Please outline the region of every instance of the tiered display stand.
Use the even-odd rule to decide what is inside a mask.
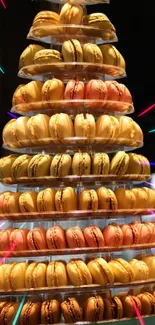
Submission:
[[[124,210],[112,211],[99,210],[95,211],[53,212],[34,213],[6,214],[0,214],[0,220],[6,220],[8,227],[18,228],[22,227],[32,229],[38,226],[48,228],[59,223],[64,228],[77,225],[83,228],[88,225],[94,224],[103,227],[112,222],[123,223],[137,221],[143,221],[143,215],[149,219],[152,211],[146,210]],[[113,189],[119,186],[131,187],[147,180],[149,175],[107,175],[91,175],[89,176],[45,177],[37,178],[31,178],[25,177],[14,181],[8,178],[3,180],[4,185],[17,184],[17,191],[23,191],[29,188],[39,190],[44,187],[51,187],[60,188],[66,186],[71,186],[75,188],[78,193],[85,188],[96,188],[105,184]],[[19,72],[19,77],[35,80],[45,81],[54,77],[59,78],[65,82],[71,79],[81,79],[85,81],[94,78],[101,78],[104,80],[118,79],[125,76],[125,71],[119,67],[109,66],[103,64],[83,63],[66,63],[54,63],[46,65],[35,65],[22,68]],[[110,256],[113,258],[120,256],[129,259],[137,254],[146,253],[151,254],[151,250],[155,245],[151,244],[135,245],[132,247],[122,247],[117,248],[113,247],[95,248],[72,249],[33,251],[12,251],[8,257],[6,257],[6,252],[0,252],[0,256],[5,257],[5,262],[22,261],[43,261],[49,261],[59,259],[65,260],[66,262],[73,258],[79,257],[87,259],[91,257],[105,257]],[[0,292],[0,297],[6,299],[11,299],[15,297],[18,302],[26,294],[29,299],[40,299],[45,300],[54,297],[61,297],[65,299],[68,295],[81,297],[85,294],[90,295],[106,293],[107,291],[113,294],[122,291],[132,290],[138,287],[148,289],[148,284],[152,291],[155,290],[155,282],[151,280],[123,284],[119,283],[102,287],[98,285],[75,287],[71,286],[51,288],[27,289],[15,291]],[[111,114],[115,115],[128,114],[133,112],[134,108],[131,104],[109,101],[93,101],[85,100],[79,101],[79,105],[74,106],[74,101],[63,101],[50,102],[53,104],[57,104],[57,108],[49,108],[42,110],[42,102],[31,104],[31,110],[28,109],[28,104],[22,103],[12,108],[11,111],[18,114],[31,116],[41,112],[50,115],[57,113],[64,112],[69,114],[73,119],[77,113],[92,113],[96,118],[101,114]],[[134,147],[128,146],[124,146],[123,141],[118,145],[112,143],[102,144],[95,141],[92,145],[85,139],[84,143],[79,143],[80,138],[71,138],[69,143],[61,144],[55,144],[51,141],[50,143],[31,147],[26,143],[22,148],[14,148],[4,145],[5,148],[16,152],[33,154],[36,153],[68,153],[72,154],[79,151],[88,152],[91,156],[96,152],[105,152],[112,153],[120,150],[131,151],[144,145],[137,142]],[[86,27],[76,26],[72,25],[72,29],[76,29],[76,38],[83,42],[94,42],[98,44],[107,43],[117,41],[117,37],[114,32],[102,31],[97,32],[92,28],[91,33],[87,34]],[[49,27],[49,34],[43,37],[39,36],[39,30],[32,28],[28,35],[28,39],[42,41],[57,47],[66,39],[75,38],[73,34],[61,34]],[[103,321],[98,323],[104,324],[115,323],[125,325],[138,325],[139,319],[123,319],[121,320]],[[109,1],[89,0],[76,0],[73,2],[84,5],[95,4],[100,2],[107,3]],[[144,325],[152,325],[155,323],[155,316],[150,317],[144,317]],[[120,105],[125,108],[123,114],[119,110]],[[53,2],[62,4],[64,1],[55,0]],[[86,322],[81,322],[81,324],[86,324]]]

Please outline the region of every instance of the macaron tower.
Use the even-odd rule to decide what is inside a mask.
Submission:
[[[63,0],[47,1],[60,3],[59,12],[45,10],[38,13],[33,20],[27,38],[35,41],[35,45],[30,43],[20,56],[18,77],[31,80],[18,86],[13,95],[11,112],[20,114],[21,117],[10,120],[4,127],[2,134],[4,148],[14,152],[8,156],[0,159],[0,179],[6,185],[14,184],[13,188],[0,193],[0,219],[8,221],[0,227],[0,254],[2,258],[0,268],[0,325],[8,325],[15,324],[14,317],[18,315],[20,325],[37,325],[42,324],[87,322],[105,324],[106,320],[113,324],[123,317],[133,318],[141,314],[146,316],[145,325],[155,323],[155,277],[155,257],[150,249],[155,248],[155,219],[150,220],[150,216],[155,210],[155,191],[139,184],[149,179],[151,173],[149,162],[145,156],[131,152],[143,145],[143,133],[139,125],[129,116],[134,110],[132,96],[126,85],[116,80],[126,76],[126,64],[124,58],[115,45],[117,41],[116,29],[108,16],[99,12],[87,14],[86,5],[110,2],[106,0]],[[121,325],[127,325],[129,320],[122,320]],[[151,314],[152,323],[146,323]],[[24,303],[25,292],[29,294]],[[129,257],[127,249],[131,252]]]

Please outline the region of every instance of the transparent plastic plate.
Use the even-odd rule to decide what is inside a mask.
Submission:
[[[137,148],[144,146],[142,142],[137,140],[123,139],[124,138],[114,139],[115,138],[110,139],[98,137],[93,138],[91,140],[85,137],[72,137],[70,138],[65,138],[58,140],[51,138],[38,139],[33,143],[29,140],[25,140],[19,141],[15,143],[4,143],[3,146],[4,149],[19,153],[28,153],[32,154],[39,153],[49,153],[53,154],[58,153],[66,153],[71,154],[75,153],[79,151],[92,153],[97,152],[106,152],[110,153],[120,151],[132,151]]]
[[[46,1],[52,3],[50,4],[54,3],[61,4],[68,3],[68,2],[72,4],[88,5],[102,4],[106,3],[104,4],[108,4],[111,2],[108,0],[33,0],[37,2],[38,1]]]
[[[14,250],[9,252],[9,253],[5,251],[0,251],[0,257],[5,257],[7,253],[7,258],[22,257],[37,257],[44,256],[46,257],[56,255],[81,255],[85,254],[85,257],[90,254],[90,255],[95,253],[116,252],[127,250],[138,250],[136,251],[151,249],[155,247],[155,243],[151,243],[153,244],[144,244],[125,246],[115,247],[111,246],[99,247],[90,247],[70,249],[71,248],[59,249],[53,249],[33,250],[22,250],[18,251]]]
[[[148,280],[144,280],[131,282],[125,283],[120,283],[108,284],[104,286],[103,286],[96,284],[88,285],[74,286],[70,285],[57,287],[52,287],[36,288],[32,288],[28,289],[26,288],[15,290],[10,290],[4,291],[6,290],[0,290],[0,295],[5,295],[7,296],[11,294],[13,296],[20,295],[24,295],[25,293],[34,294],[46,294],[50,293],[51,294],[56,293],[54,294],[61,293],[65,293],[67,292],[69,294],[79,292],[77,293],[88,292],[94,289],[95,292],[104,292],[110,289],[123,288],[134,288],[138,286],[142,286],[144,287],[148,285],[151,285],[153,290],[155,289],[155,279],[150,279]]]
[[[1,180],[4,185],[19,184],[21,184],[25,186],[36,187],[41,186],[46,187],[44,186],[51,187],[71,186],[75,187],[79,185],[84,186],[89,186],[94,185],[98,186],[104,184],[118,184],[116,183],[127,184],[125,183],[135,184],[142,183],[150,179],[152,177],[149,175],[128,174],[124,175],[114,175],[108,174],[110,175],[83,175],[79,176],[75,175],[71,175],[59,177],[55,176],[51,176],[29,177],[22,177],[14,179],[10,177],[6,178],[4,178]]]
[[[15,105],[17,106],[12,107],[11,112],[26,116],[33,116],[40,113],[46,114],[50,116],[57,113],[66,113],[74,118],[77,114],[84,113],[88,113],[92,114],[96,117],[102,114],[112,114],[116,116],[130,114],[134,112],[134,108],[133,104],[125,102],[109,100],[87,100],[89,99],[75,100],[70,99],[68,100],[59,100],[41,101],[37,102],[27,103],[21,98],[21,104]]]
[[[44,80],[51,79],[55,77],[64,81],[65,82],[71,79],[78,78],[85,81],[92,79],[98,79],[99,77],[105,80],[109,80],[118,79],[126,77],[126,73],[124,69],[120,67],[111,65],[93,63],[83,62],[61,62],[57,63],[53,63],[43,64],[37,64],[26,66],[20,69],[18,73],[18,77],[34,80]]]
[[[67,221],[84,220],[105,219],[110,219],[110,220],[118,218],[118,219],[123,217],[124,218],[132,217],[133,219],[137,217],[138,216],[150,216],[155,215],[155,209],[151,209],[147,208],[148,209],[128,209],[110,210],[106,210],[100,209],[95,211],[89,210],[77,210],[65,212],[57,211],[38,212],[14,213],[0,213],[0,220],[9,220],[14,222],[18,221],[16,222],[25,221],[23,222],[29,221],[33,222],[34,221],[54,221],[69,220]]]
[[[27,39],[29,39],[33,40],[50,44],[55,44],[59,45],[63,43],[64,41],[72,39],[77,39],[82,43],[87,43],[87,42],[91,43],[102,44],[107,43],[116,42],[119,40],[118,39],[115,32],[111,30],[107,30],[83,25],[72,25],[74,24],[62,25],[42,24],[41,26],[35,27],[32,26],[27,36]]]

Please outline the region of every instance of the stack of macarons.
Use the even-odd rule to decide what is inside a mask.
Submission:
[[[96,284],[104,286],[108,284],[112,285],[115,283],[125,283],[123,284],[131,283],[135,281],[145,281],[155,278],[155,256],[148,256],[142,259],[144,260],[133,259],[128,262],[121,258],[114,259],[107,262],[103,257],[97,257],[94,259],[90,259],[89,262],[85,262],[81,259],[73,259],[68,262],[57,260],[48,263],[44,262],[32,262],[29,264],[25,262],[15,262],[11,264],[2,264],[0,267],[0,290],[14,290],[27,288],[28,289],[32,288],[57,287],[72,285],[77,286]]]
[[[15,148],[35,146],[35,145],[60,144],[90,143],[90,144],[94,143],[103,144],[126,145],[136,147],[141,146],[143,142],[143,133],[140,127],[132,118],[125,116],[120,116],[116,117],[108,115],[100,115],[95,122],[93,114],[77,114],[73,122],[70,116],[64,113],[56,114],[50,117],[45,114],[38,114],[32,117],[22,116],[16,119],[12,119],[4,126],[2,134],[3,142],[11,148]]]
[[[32,250],[43,250],[48,249],[57,250],[69,248],[73,249],[90,247],[93,248],[104,248],[109,247],[114,250],[120,247],[126,246],[130,247],[134,245],[155,244],[155,223],[147,222],[140,223],[136,222],[137,223],[119,225],[114,223],[108,225],[102,229],[97,226],[93,225],[88,226],[82,230],[80,227],[76,226],[67,228],[66,230],[62,229],[59,225],[52,227],[46,230],[42,227],[38,227],[31,230],[25,229],[15,229],[11,228],[4,230],[0,230],[0,251],[6,251],[11,250],[15,251]]]
[[[8,178],[9,177],[15,180],[22,177],[43,177],[45,176],[62,177],[69,175],[75,175],[79,176],[86,175],[129,175],[133,174],[138,175],[150,175],[150,166],[149,162],[146,157],[133,153],[128,154],[123,151],[118,151],[113,157],[110,162],[110,157],[105,153],[98,153],[91,157],[88,153],[75,153],[73,158],[67,154],[56,154],[55,156],[51,156],[47,154],[39,154],[32,156],[28,155],[24,155],[18,156],[14,154],[4,157],[0,159],[0,179]]]
[[[126,209],[124,210],[133,209],[155,209],[155,190],[150,189],[146,188],[135,188],[131,189],[119,188],[113,191],[109,188],[103,187],[97,189],[97,192],[93,189],[83,190],[78,196],[72,187],[66,187],[56,190],[52,188],[48,188],[41,190],[38,194],[36,191],[18,192],[14,193],[9,191],[1,193],[0,198],[0,209],[1,213],[17,213],[34,212],[55,211],[64,212],[78,210],[88,210],[95,211],[99,209],[104,210],[109,210]]]
[[[107,108],[107,110],[111,111],[115,109],[117,112],[117,106],[115,102],[116,107],[109,105],[109,101],[114,101],[123,102],[127,103],[132,104],[132,97],[127,87],[123,84],[119,83],[116,81],[104,81],[96,79],[89,80],[85,85],[83,81],[78,81],[73,79],[68,81],[66,85],[59,79],[53,78],[42,83],[41,81],[31,81],[24,85],[19,85],[15,91],[13,95],[12,102],[12,106],[23,104],[28,104],[23,109],[23,111],[32,110],[32,102],[33,104],[33,110],[37,111],[37,109],[40,110],[40,106],[37,103],[41,101],[45,101],[42,105],[42,110],[49,108],[55,108],[59,105],[57,105],[51,101],[61,101],[61,105],[63,105],[62,100],[74,101],[76,102],[71,102],[68,106],[77,108],[83,103],[77,101],[87,100],[86,107],[94,108],[99,105],[100,108]],[[119,104],[118,111],[123,112],[125,106]],[[101,101],[96,104],[95,101]],[[89,103],[89,101],[94,101],[94,102]],[[64,105],[68,105],[65,102]]]
[[[88,298],[86,294],[83,300],[81,296],[73,297],[67,297],[65,301],[61,299],[60,301],[55,299],[47,300],[42,302],[31,301],[27,301],[23,306],[20,314],[19,315],[19,320],[21,325],[25,325],[25,317],[27,320],[28,324],[38,325],[39,324],[46,324],[61,323],[61,318],[63,315],[63,320],[67,323],[74,323],[82,321],[92,322],[96,322],[106,320],[111,320],[124,318],[133,318],[137,316],[136,309],[137,308],[139,313],[143,315],[151,315],[155,314],[155,294],[148,292],[143,292],[136,296],[134,296],[127,292],[123,293],[119,293],[114,296],[105,297],[104,294],[91,296]],[[2,325],[4,321],[4,317],[8,319],[6,325],[11,324],[19,307],[20,303],[1,301],[0,306],[0,321]]]

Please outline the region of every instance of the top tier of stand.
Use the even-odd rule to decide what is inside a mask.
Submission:
[[[93,5],[101,3],[102,4],[109,4],[110,2],[110,0],[36,0],[34,1],[39,1],[43,2],[43,1],[45,2],[46,1],[52,4],[53,3],[61,4],[68,3],[74,4],[87,5]]]

